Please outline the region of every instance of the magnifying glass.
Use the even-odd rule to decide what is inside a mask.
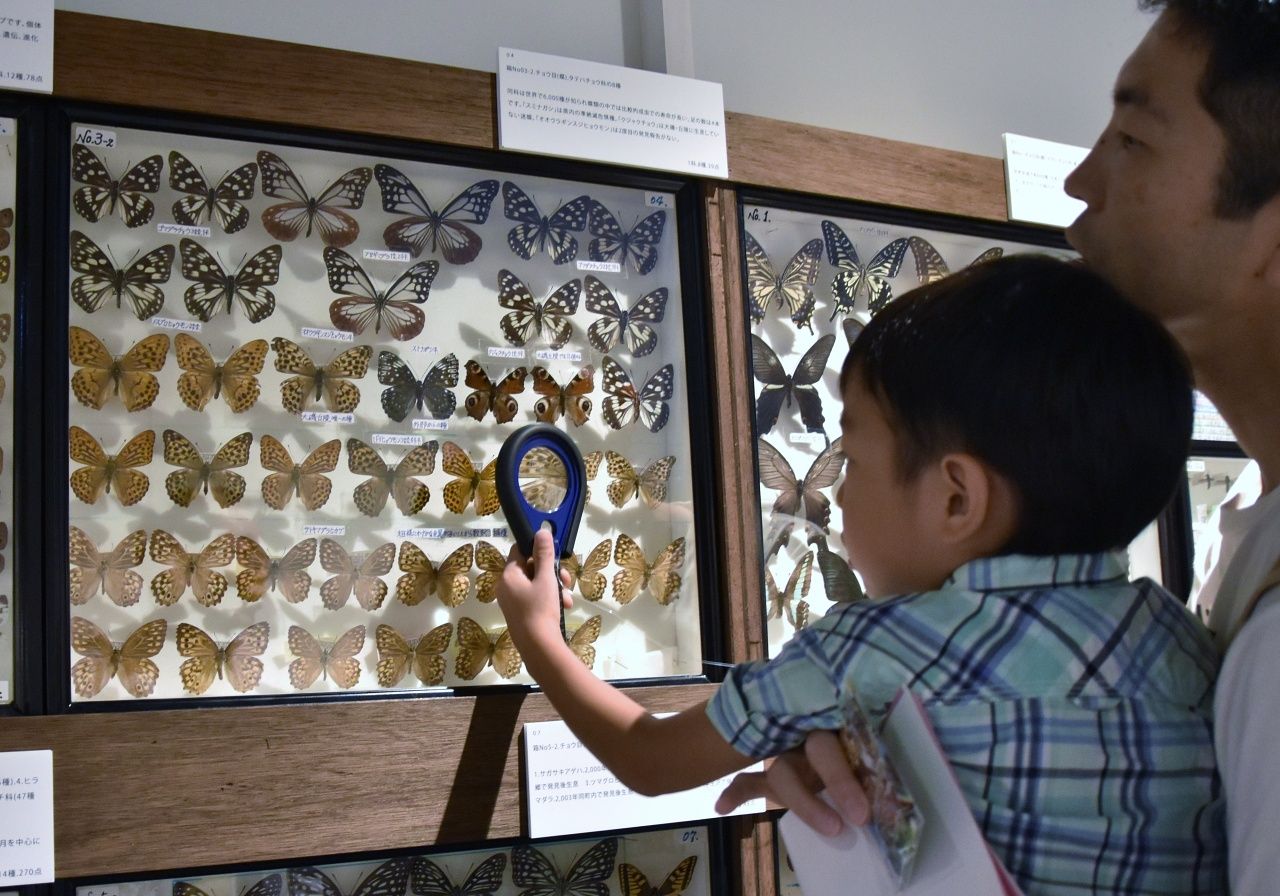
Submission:
[[[539,423],[520,427],[508,437],[499,452],[496,470],[496,483],[500,504],[516,543],[527,558],[532,556],[534,535],[545,523],[550,525],[555,548],[555,572],[558,599],[560,584],[560,559],[572,555],[574,542],[586,500],[586,471],[582,456],[575,442],[562,430],[549,424]],[[563,607],[561,603],[561,630],[567,641]]]

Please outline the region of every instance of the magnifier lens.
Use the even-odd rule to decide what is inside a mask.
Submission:
[[[546,513],[554,512],[562,505],[567,493],[568,473],[564,464],[556,454],[547,448],[538,446],[531,449],[521,458],[518,470],[518,484],[525,500],[531,507]]]

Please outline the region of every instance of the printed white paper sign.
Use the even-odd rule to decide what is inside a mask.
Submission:
[[[0,882],[22,886],[54,882],[53,767],[53,754],[51,750],[0,752]]]
[[[1012,134],[1004,134],[1008,215],[1011,220],[1061,227],[1067,227],[1085,207],[1084,203],[1067,195],[1064,188],[1065,179],[1087,155],[1090,150],[1080,147]]]
[[[14,89],[46,93],[52,93],[53,86],[54,0],[6,0],[0,7],[0,88]]]

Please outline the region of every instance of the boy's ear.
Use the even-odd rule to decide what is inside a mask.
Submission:
[[[958,452],[943,456],[937,464],[939,496],[941,534],[945,540],[953,544],[977,542],[985,549],[989,543],[996,546],[1005,542],[1011,533],[1012,521],[1008,489],[1004,482],[987,464],[970,454]]]

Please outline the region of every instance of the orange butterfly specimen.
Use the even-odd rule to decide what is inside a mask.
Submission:
[[[112,488],[123,506],[132,506],[142,499],[149,489],[149,477],[133,468],[145,466],[151,463],[154,446],[154,431],[149,430],[132,437],[115,456],[106,454],[97,440],[82,428],[72,425],[68,431],[71,460],[84,465],[70,475],[70,485],[77,498],[86,504],[95,504],[104,492],[110,495]]]
[[[398,579],[395,596],[403,603],[409,606],[415,606],[434,593],[445,606],[455,607],[464,602],[470,589],[468,574],[473,562],[473,547],[469,542],[452,551],[437,567],[413,542],[404,541],[400,546],[399,567],[404,574]]]
[[[364,378],[373,350],[368,346],[359,346],[343,351],[326,364],[318,367],[303,349],[288,339],[277,337],[270,343],[277,354],[274,364],[278,372],[295,374],[281,383],[282,406],[291,413],[300,414],[313,402],[322,401],[329,412],[351,413],[360,401],[360,389],[349,380]]]
[[[206,461],[197,448],[189,439],[173,430],[165,430],[163,434],[165,462],[182,468],[169,474],[165,480],[166,491],[176,505],[187,508],[199,491],[212,495],[219,505],[225,508],[240,502],[245,490],[245,479],[232,469],[248,463],[253,436],[249,431],[232,438],[214,453],[211,459]]]
[[[541,396],[534,403],[534,415],[539,422],[554,423],[563,415],[568,417],[577,426],[581,426],[589,419],[593,406],[589,394],[594,391],[594,367],[589,365],[580,369],[564,386],[560,386],[545,367],[535,367],[532,372],[532,390]]]
[[[446,484],[444,490],[444,501],[447,508],[454,513],[464,513],[467,505],[473,503],[475,512],[481,516],[491,515],[499,509],[496,481],[496,458],[478,470],[467,453],[452,441],[445,441],[442,450],[442,469],[455,479]]]
[[[369,477],[354,489],[353,497],[358,509],[366,516],[378,516],[384,509],[388,496],[392,497],[398,509],[405,515],[415,514],[422,510],[430,496],[429,488],[416,477],[434,472],[436,455],[439,447],[436,441],[429,441],[415,447],[395,466],[388,465],[377,451],[358,439],[350,438],[347,443],[349,472]]]
[[[262,219],[264,227],[274,238],[288,242],[301,236],[310,237],[314,228],[326,246],[343,247],[355,241],[359,234],[359,223],[345,211],[361,208],[367,188],[372,178],[372,170],[367,167],[359,167],[346,172],[315,197],[310,194],[300,179],[286,162],[273,152],[261,149],[256,155],[262,178],[262,193],[267,196],[287,200],[263,210]]]
[[[77,213],[90,222],[98,222],[102,217],[111,215],[118,209],[127,227],[134,228],[146,224],[154,215],[154,203],[144,194],[157,192],[160,186],[160,177],[163,167],[163,158],[158,154],[145,158],[118,179],[113,178],[106,167],[93,151],[82,145],[76,143],[72,148],[71,179],[86,185],[77,189],[72,196],[72,204]]]
[[[216,538],[198,553],[188,553],[173,536],[164,530],[157,529],[151,534],[150,553],[152,561],[168,567],[151,580],[151,589],[157,604],[167,606],[176,603],[189,585],[197,602],[206,607],[215,606],[220,602],[228,587],[227,579],[215,569],[228,566],[235,557],[235,537],[229,532]]]
[[[623,862],[618,865],[619,884],[622,896],[683,896],[693,883],[693,873],[697,860],[697,856],[689,856],[682,860],[667,876],[661,885],[654,887],[636,866]]]
[[[243,693],[253,690],[259,683],[264,667],[259,657],[266,651],[269,638],[269,623],[259,622],[245,628],[225,645],[220,645],[198,627],[185,623],[178,623],[176,639],[179,654],[188,658],[180,666],[179,675],[185,690],[195,695],[204,694],[216,679],[225,678],[235,691]]]
[[[257,379],[263,368],[269,343],[262,339],[252,340],[234,351],[222,364],[217,363],[206,346],[187,334],[179,333],[174,338],[175,353],[179,367],[184,371],[178,378],[178,393],[185,405],[193,410],[202,411],[211,399],[222,397],[233,413],[241,413],[254,406],[260,396],[260,386]]]
[[[353,687],[359,680],[361,667],[358,655],[363,649],[366,637],[366,628],[362,625],[355,626],[344,633],[334,642],[323,642],[301,627],[293,624],[288,631],[289,650],[297,657],[289,665],[290,683],[298,690],[304,690],[310,687],[321,677],[332,678],[339,687],[346,689]]]
[[[377,671],[379,684],[384,687],[394,687],[401,681],[410,669],[424,685],[440,685],[443,681],[445,666],[444,654],[452,640],[453,628],[452,623],[445,623],[410,641],[392,627],[384,624],[377,625],[376,640],[379,656]]]
[[[601,632],[603,617],[598,615],[590,618],[579,626],[571,627],[568,634],[567,642],[571,650],[587,668],[592,668],[596,657],[596,651],[594,644]]]
[[[290,454],[281,442],[271,435],[265,434],[260,439],[260,460],[263,467],[271,472],[264,478],[261,488],[264,501],[275,510],[283,510],[296,493],[307,510],[317,510],[329,500],[333,483],[325,474],[335,470],[341,451],[341,441],[335,438],[319,446],[300,463],[295,464]]]
[[[381,606],[387,594],[387,585],[379,577],[390,572],[396,557],[395,543],[387,542],[370,551],[349,553],[338,543],[327,538],[320,541],[319,554],[322,567],[334,576],[321,584],[320,591],[324,607],[328,609],[337,609],[345,605],[353,593],[362,609],[373,611]]]
[[[159,677],[159,669],[151,659],[163,649],[168,623],[162,619],[153,620],[139,627],[120,644],[115,644],[106,633],[93,623],[81,617],[73,616],[71,642],[73,650],[82,657],[72,666],[71,677],[74,690],[79,697],[88,698],[96,696],[114,676],[118,676],[126,691],[135,697],[146,697],[152,693]]]
[[[84,532],[72,525],[69,531],[71,569],[69,575],[71,604],[83,605],[101,590],[117,606],[130,606],[138,602],[143,584],[142,577],[133,569],[141,564],[145,556],[146,530],[134,531],[121,540],[112,551],[101,553]]]
[[[607,469],[612,479],[606,490],[611,503],[620,508],[636,496],[652,509],[666,500],[668,479],[676,460],[675,456],[666,456],[651,463],[638,472],[624,456],[610,450],[606,453]]]
[[[613,597],[620,604],[628,604],[646,587],[661,605],[668,605],[678,597],[681,583],[680,569],[685,560],[685,538],[679,537],[661,550],[651,564],[643,551],[631,537],[625,534],[619,534],[615,546],[614,561],[621,569],[613,577]]]
[[[457,619],[458,648],[455,660],[455,673],[460,679],[473,680],[488,664],[492,666],[503,679],[513,678],[521,669],[522,660],[507,629],[503,628],[492,635],[468,616]]]
[[[68,343],[70,362],[79,368],[71,378],[72,392],[80,403],[99,411],[112,396],[117,396],[130,413],[150,407],[159,393],[159,382],[153,374],[163,368],[168,357],[169,339],[166,334],[155,334],[140,340],[121,356],[113,356],[104,343],[94,334],[79,327],[70,326]]]
[[[475,565],[481,572],[476,581],[476,597],[480,602],[489,603],[496,598],[496,587],[506,564],[506,558],[496,547],[484,540],[478,540],[475,545]]]
[[[568,570],[571,576],[570,583],[571,588],[576,584],[582,596],[589,601],[598,601],[604,596],[608,581],[602,571],[608,564],[613,548],[613,539],[607,538],[596,545],[587,555],[586,560],[581,560],[576,553],[561,560],[562,569]]]
[[[269,592],[279,590],[290,603],[299,603],[307,598],[312,580],[307,570],[315,560],[318,540],[309,537],[295,545],[281,558],[272,558],[252,539],[241,536],[236,539],[236,559],[243,568],[236,576],[237,592],[240,598],[249,602],[255,602]]]
[[[512,396],[523,392],[528,373],[526,367],[519,367],[501,377],[495,384],[478,362],[473,359],[468,361],[465,366],[466,373],[464,383],[474,391],[467,395],[464,404],[467,415],[480,422],[491,409],[497,423],[507,423],[513,419],[518,409],[518,404]]]

